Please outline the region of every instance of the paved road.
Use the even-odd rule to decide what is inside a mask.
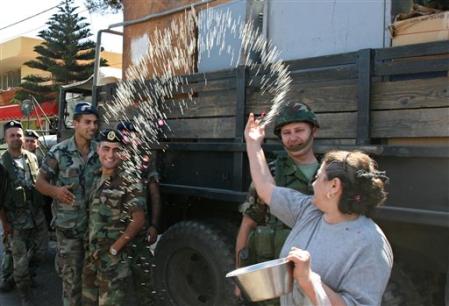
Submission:
[[[55,242],[51,240],[50,244],[49,251],[44,262],[37,271],[37,275],[35,279],[37,287],[33,289],[36,306],[62,306],[61,297],[62,291],[61,282],[55,272],[54,265],[55,246]],[[0,293],[0,306],[20,306],[20,302],[17,294],[17,290],[14,290],[9,293]],[[3,258],[3,244],[0,242],[0,258]]]
[[[33,289],[35,299],[34,300],[36,306],[62,306],[62,286],[60,278],[56,274],[54,267],[54,259],[56,248],[56,241],[50,241],[48,253],[45,260],[37,271],[37,275],[35,279],[37,287]],[[6,293],[0,293],[0,306],[20,306],[20,301],[17,294],[17,290],[13,290],[12,292]],[[132,286],[126,283],[128,295],[127,306],[132,306],[136,305]],[[0,238],[0,261],[3,257],[3,245]],[[0,224],[0,235],[3,234],[1,223]]]

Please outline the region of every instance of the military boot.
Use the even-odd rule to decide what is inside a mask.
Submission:
[[[18,288],[19,295],[21,303],[21,306],[35,306],[35,304],[33,302],[33,296],[32,292],[31,287],[27,286],[28,287],[24,287]]]

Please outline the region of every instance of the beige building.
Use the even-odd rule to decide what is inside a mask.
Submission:
[[[24,116],[21,110],[21,105],[11,103],[23,78],[29,75],[49,76],[49,72],[31,68],[23,64],[39,55],[34,51],[34,47],[42,43],[43,39],[26,37],[19,37],[0,44],[0,128],[6,121],[13,120],[21,120],[24,127],[34,129],[42,133],[46,133],[49,129],[49,123],[47,119],[52,119],[58,116],[58,107],[55,100],[51,101],[46,101],[40,104],[40,107],[35,107],[30,116]],[[101,56],[107,60],[110,67],[105,67],[109,70],[114,71],[117,75],[121,76],[122,58],[122,54],[105,51]],[[3,128],[0,131],[0,143],[3,136]]]
[[[48,76],[50,74],[41,70],[33,69],[23,64],[27,61],[34,59],[38,54],[34,52],[34,47],[42,43],[44,40],[37,38],[23,37],[19,37],[0,44],[0,91],[9,89],[20,86],[21,79],[28,75],[33,74],[44,76]],[[101,56],[106,59],[111,67],[121,69],[122,57],[120,53],[104,51]],[[0,96],[0,104],[8,104],[10,101],[2,101]]]

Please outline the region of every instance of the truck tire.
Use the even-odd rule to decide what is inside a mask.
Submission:
[[[221,232],[210,225],[195,221],[183,221],[172,226],[163,234],[157,246],[155,254],[154,282],[157,296],[161,305],[176,306],[180,305],[187,306],[213,305],[217,306],[232,305],[239,305],[233,293],[234,287],[233,282],[225,278],[225,274],[234,269],[233,245],[225,238]]]
[[[406,269],[400,264],[395,263],[393,267],[389,282],[382,298],[382,306],[413,306],[432,305],[432,294],[429,288],[429,282],[426,282],[425,275],[419,275],[415,272]]]

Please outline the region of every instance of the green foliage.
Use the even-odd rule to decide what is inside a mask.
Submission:
[[[73,0],[62,0],[57,13],[51,16],[47,24],[47,28],[41,31],[38,36],[44,40],[41,44],[35,47],[34,50],[38,55],[36,58],[25,63],[29,67],[49,72],[51,77],[44,77],[33,75],[25,77],[21,85],[22,89],[17,92],[16,99],[21,100],[31,94],[39,101],[49,100],[55,97],[61,85],[67,84],[86,79],[93,74],[95,53],[95,43],[91,38],[92,34],[89,28],[89,24],[85,21],[85,17],[80,16],[77,12],[78,7],[73,6]],[[106,66],[106,61],[102,59],[101,63]]]
[[[108,11],[116,12],[122,9],[123,8],[121,0],[84,0],[85,4],[89,11],[94,12],[104,13]]]
[[[441,10],[449,10],[449,1],[447,0],[415,0],[415,3],[432,8],[438,9]]]

